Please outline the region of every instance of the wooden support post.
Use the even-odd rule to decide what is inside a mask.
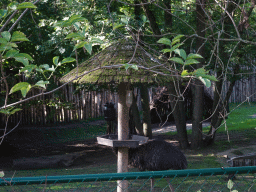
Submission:
[[[118,97],[119,95],[118,102],[118,140],[127,140],[129,137],[129,110],[127,106],[126,105],[126,84],[124,83],[120,83],[118,87]],[[118,148],[118,159],[117,163],[118,165],[117,172],[119,173],[124,172],[128,172],[128,148],[121,147],[123,148]],[[117,192],[121,192],[128,191],[128,181],[126,180],[118,180],[117,183]]]

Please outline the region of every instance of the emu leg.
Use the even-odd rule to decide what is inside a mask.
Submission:
[[[153,192],[154,188],[154,178],[149,179],[151,180],[151,192]]]
[[[172,187],[171,182],[168,181],[167,178],[165,178],[169,186],[171,192],[175,192],[175,190],[173,186]]]

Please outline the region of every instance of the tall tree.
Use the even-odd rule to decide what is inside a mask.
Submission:
[[[197,148],[201,146],[202,142],[202,131],[203,109],[203,99],[204,87],[202,83],[202,82],[197,79],[196,78],[193,82],[192,87],[192,101],[193,105],[192,120],[192,148]],[[201,37],[205,37],[205,21],[206,23],[204,10],[205,8],[205,0],[196,0],[196,31],[198,36]],[[205,53],[204,44],[204,40],[201,38],[197,38],[196,41],[196,47],[197,53],[198,53],[204,57]],[[204,63],[204,59],[201,59],[200,63],[196,64],[196,68],[202,68]]]
[[[211,121],[211,127],[205,139],[207,145],[213,144],[216,136],[217,130],[223,121],[226,117],[227,113],[227,109],[229,104],[229,100],[236,82],[242,77],[237,74],[241,73],[241,66],[245,64],[242,58],[247,54],[241,50],[243,50],[243,46],[246,46],[246,43],[238,42],[237,45],[237,49],[235,45],[234,51],[235,53],[235,49],[238,50],[236,54],[238,59],[231,64],[230,64],[230,58],[227,58],[227,55],[229,55],[226,50],[226,42],[221,41],[219,48],[219,54],[218,52],[219,57],[216,68],[217,77],[220,77],[218,82],[216,82],[214,94],[213,113]],[[232,2],[234,1],[229,1],[225,2],[226,9],[223,14],[222,19],[223,32],[222,35],[224,39],[230,38],[229,33],[235,30],[239,39],[239,36],[246,38],[247,34],[243,33],[249,26],[249,19],[256,4],[256,0],[252,0],[246,11],[246,6],[242,8],[240,20],[238,25],[235,24],[234,21],[236,18],[234,13],[238,7],[242,2],[238,1]],[[227,92],[223,95],[223,86],[226,80],[230,82],[228,86]],[[230,70],[227,68],[231,68],[231,72],[228,78],[227,74],[223,75],[223,71]]]

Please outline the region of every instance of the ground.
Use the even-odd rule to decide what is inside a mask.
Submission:
[[[60,155],[62,155],[79,152],[83,155],[80,155],[74,162],[74,166],[100,166],[105,165],[112,164],[116,163],[116,157],[112,151],[113,150],[109,147],[97,144],[96,138],[88,139],[80,141],[51,142],[52,140],[45,139],[45,135],[39,130],[44,129],[63,129],[67,128],[70,129],[74,129],[81,125],[76,123],[71,124],[58,126],[45,127],[41,127],[36,129],[31,127],[22,128],[14,131],[7,139],[7,141],[0,146],[1,155],[0,159],[1,163],[1,169],[7,170],[11,170],[13,165],[13,160],[18,159],[34,157]],[[171,140],[177,144],[175,136],[168,136],[161,135],[153,137],[156,138],[160,137],[166,139]],[[96,121],[91,124],[94,125],[99,125],[106,122]]]
[[[76,158],[72,166],[73,167],[83,167],[92,166],[99,167],[103,165],[108,165],[116,163],[116,157],[112,151],[110,147],[99,145],[97,143],[96,138],[79,141],[60,142],[54,143],[50,140],[46,140],[42,132],[30,129],[21,129],[13,132],[8,139],[11,144],[11,146],[4,143],[1,147],[1,169],[8,170],[12,170],[12,163],[14,159],[18,159],[23,158],[58,155],[62,155],[79,152],[80,155]],[[256,139],[251,139],[245,142],[240,139],[242,138],[246,139],[243,135],[235,134],[230,136],[230,140],[235,141],[236,148],[231,150],[222,152],[217,154],[216,148],[206,147],[208,148],[203,148],[200,152],[205,155],[210,154],[218,155],[220,161],[224,166],[227,160],[222,156],[227,154],[230,158],[235,155],[241,155],[242,151],[248,153],[253,152],[255,148],[252,147],[252,145],[256,144]],[[164,139],[171,142],[175,145],[178,145],[177,138],[176,136],[168,136],[161,134],[157,135],[154,135],[154,138],[159,138]],[[224,134],[219,135],[217,141],[220,140],[226,141],[228,137]],[[184,151],[186,155],[193,154],[193,151],[188,149]],[[78,124],[69,124],[68,126],[69,128],[76,127]],[[51,127],[51,129],[56,129],[60,128],[59,126],[57,127]],[[246,151],[242,148],[240,149],[239,147],[245,147]]]

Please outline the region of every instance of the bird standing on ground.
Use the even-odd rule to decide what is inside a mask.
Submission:
[[[173,170],[186,169],[187,167],[187,160],[184,154],[178,148],[167,142],[166,141],[154,140],[142,145],[141,145],[137,148],[130,148],[129,151],[129,158],[128,163],[132,166],[137,168],[141,171],[146,171],[144,170],[153,171],[159,171],[173,169]],[[154,179],[151,179],[151,192],[153,189],[154,183]],[[170,189],[170,190],[174,192],[174,189],[171,184],[167,181],[169,185]]]

